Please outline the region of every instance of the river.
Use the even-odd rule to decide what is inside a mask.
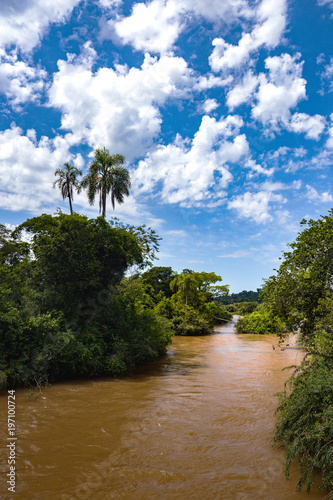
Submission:
[[[285,479],[283,471],[284,451],[271,445],[275,419],[273,415],[277,402],[274,393],[281,391],[288,374],[282,368],[301,361],[303,354],[299,349],[272,350],[278,340],[273,336],[236,335],[232,323],[216,328],[214,335],[202,337],[175,337],[166,356],[155,363],[140,368],[134,376],[121,379],[103,379],[60,383],[48,386],[39,397],[27,396],[28,389],[16,390],[16,494],[8,493],[6,483],[8,448],[1,447],[1,499],[30,500],[120,499],[129,500],[303,500],[324,499],[323,492],[296,493],[297,475],[293,472],[289,481]],[[0,397],[1,416],[6,415],[7,393]],[[2,444],[7,441],[7,427],[1,425]]]

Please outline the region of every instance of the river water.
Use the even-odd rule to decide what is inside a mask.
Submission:
[[[175,337],[167,355],[157,362],[142,368],[132,377],[121,379],[103,379],[55,384],[45,389],[39,397],[28,397],[26,389],[16,391],[16,421],[17,425],[16,458],[17,475],[15,495],[7,492],[6,480],[8,451],[4,445],[1,449],[1,499],[30,500],[120,499],[131,500],[311,500],[324,498],[323,492],[296,493],[297,475],[293,472],[288,482],[283,475],[284,451],[271,446],[275,418],[273,414],[278,401],[273,394],[281,390],[288,375],[282,368],[301,361],[303,354],[299,349],[271,349],[278,342],[274,336],[259,336],[235,334],[232,323],[216,328],[214,335],[202,337]],[[1,416],[6,415],[7,394],[1,394]],[[7,428],[3,424],[0,431],[3,444],[7,438]]]

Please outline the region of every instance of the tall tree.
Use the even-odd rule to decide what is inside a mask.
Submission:
[[[115,208],[115,202],[123,203],[125,195],[129,196],[129,189],[131,184],[128,170],[122,166],[125,160],[124,156],[118,154],[114,155],[110,155],[109,151],[105,148],[97,148],[94,152],[94,160],[89,167],[89,172],[83,180],[81,184],[83,188],[87,189],[88,200],[91,205],[93,204],[97,193],[99,193],[99,211],[105,219],[106,213],[106,199],[108,194],[111,193],[111,201],[113,209]]]
[[[73,187],[78,191],[80,190],[80,184],[78,180],[78,176],[82,175],[82,171],[77,168],[73,165],[67,162],[64,164],[64,168],[59,168],[55,170],[55,176],[58,176],[57,180],[52,184],[54,189],[57,185],[60,190],[62,197],[65,200],[67,197],[69,200],[70,210],[71,216],[73,213],[72,203],[73,197]]]

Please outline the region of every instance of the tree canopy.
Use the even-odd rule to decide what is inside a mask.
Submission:
[[[300,329],[304,337],[309,339],[313,334],[316,321],[319,316],[318,305],[322,299],[332,296],[333,288],[333,211],[331,210],[327,216],[323,216],[316,220],[302,220],[301,224],[303,231],[299,233],[295,241],[288,246],[292,249],[283,253],[283,259],[276,275],[271,277],[266,281],[263,292],[265,302],[270,304],[274,313],[280,316],[287,324],[290,329],[296,331]]]

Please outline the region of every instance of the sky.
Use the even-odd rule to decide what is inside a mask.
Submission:
[[[107,148],[111,154],[124,154],[132,183],[130,196],[113,211],[109,200],[106,218],[116,217],[125,223],[152,226],[162,239],[156,265],[169,266],[180,273],[184,268],[217,273],[233,292],[258,289],[278,266],[282,253],[298,234],[300,220],[326,215],[333,205],[333,179],[331,175],[333,152],[333,0],[156,0],[140,2],[112,0],[0,0],[0,222],[11,228],[29,218],[44,213],[55,213],[58,207],[68,213],[68,203],[53,186],[55,170],[68,161],[86,173],[96,148]],[[98,202],[91,207],[84,192],[74,196],[74,211],[93,217],[98,216]]]

